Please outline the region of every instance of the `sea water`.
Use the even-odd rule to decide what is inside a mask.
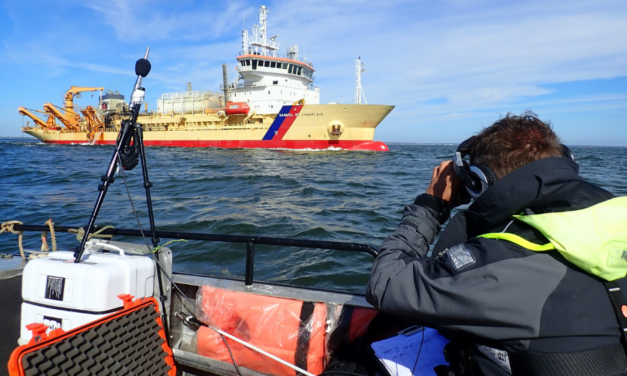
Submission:
[[[248,235],[355,242],[378,248],[385,237],[394,231],[400,220],[403,207],[426,189],[434,166],[452,157],[457,145],[410,145],[390,144],[390,152],[306,151],[250,149],[206,149],[151,147],[146,149],[156,225],[159,230]],[[2,139],[0,143],[0,221],[18,220],[26,224],[42,225],[51,217],[56,225],[79,227],[87,224],[99,192],[97,188],[113,153],[113,146],[57,145]],[[254,280],[364,293],[373,259],[367,254],[339,251],[263,246],[256,246]],[[245,244],[190,241],[172,243],[176,271],[243,279],[245,267]],[[627,195],[627,147],[572,147],[582,176],[616,195]],[[138,225],[129,200],[122,175],[118,174],[105,199],[96,224],[135,229]],[[143,229],[149,229],[141,167],[125,173],[131,196]],[[0,254],[17,252],[17,236],[3,233],[0,237]],[[41,245],[40,233],[26,232],[24,240],[25,249],[39,250]],[[79,244],[72,234],[57,234],[59,249],[70,249]],[[143,243],[142,238],[116,236],[115,240]]]

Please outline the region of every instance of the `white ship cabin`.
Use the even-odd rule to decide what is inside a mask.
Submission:
[[[298,46],[289,47],[285,56],[277,54],[279,47],[276,41],[277,35],[270,38],[270,43],[267,42],[266,32],[267,10],[265,6],[261,6],[259,24],[254,25],[252,35],[249,41],[248,30],[243,30],[242,46],[243,50],[237,58],[238,64],[237,68],[238,76],[234,82],[228,85],[228,100],[235,102],[246,102],[250,108],[260,114],[276,113],[285,105],[290,105],[303,98],[306,104],[319,104],[319,88],[313,86],[314,79],[313,75],[315,71],[311,62],[298,58]]]

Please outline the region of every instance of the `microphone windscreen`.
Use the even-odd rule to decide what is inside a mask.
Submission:
[[[139,59],[136,63],[135,69],[136,75],[143,77],[146,77],[150,71],[151,70],[151,66],[150,62],[146,59],[141,58],[143,59]]]

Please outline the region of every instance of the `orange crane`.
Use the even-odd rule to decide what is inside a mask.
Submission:
[[[81,116],[73,112],[67,111],[65,114],[55,106],[50,103],[45,103],[43,107],[46,112],[52,115],[61,121],[61,122],[67,129],[71,130],[76,131],[80,130],[80,126],[79,122]]]
[[[41,111],[35,110],[31,110],[33,111],[47,114],[49,118],[45,122],[32,113],[24,107],[19,107],[18,112],[22,115],[28,116],[40,127],[44,129],[56,130],[57,126],[54,115]]]
[[[81,111],[85,118],[87,123],[87,128],[89,132],[88,135],[89,142],[92,143],[94,142],[94,139],[97,133],[104,131],[105,126],[104,125],[100,118],[97,114],[95,110],[92,106],[86,106],[86,108]]]
[[[102,87],[81,87],[71,86],[71,88],[66,92],[64,96],[65,106],[65,111],[71,114],[75,114],[73,102],[74,98],[80,98],[81,94],[79,93],[85,92],[102,91],[105,89]]]

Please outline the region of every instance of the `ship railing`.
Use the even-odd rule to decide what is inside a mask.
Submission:
[[[183,100],[191,98],[204,98],[217,97],[223,94],[215,92],[209,91],[187,91],[185,92],[167,93],[163,93],[159,99],[160,100]]]
[[[349,252],[365,253],[376,259],[378,253],[377,249],[369,245],[357,243],[304,239],[284,238],[266,237],[242,235],[213,234],[209,233],[197,233],[173,231],[156,231],[156,236],[161,239],[178,239],[234,243],[246,244],[245,265],[245,272],[244,281],[246,286],[252,286],[254,279],[254,265],[255,249],[256,245],[263,245],[285,247],[308,248],[315,250],[335,250]],[[98,231],[102,229],[101,235],[115,235],[135,237],[143,237],[147,234],[138,230],[118,228],[103,228],[98,226],[94,226],[93,232]],[[17,231],[30,231],[41,232],[50,230],[48,226],[16,224],[13,228]],[[77,227],[60,226],[54,225],[54,232],[75,232]]]
[[[285,54],[265,55],[258,54],[254,53],[251,53],[247,51],[240,51],[238,56],[249,55],[263,57],[271,59],[272,58],[281,58],[301,62],[313,68],[313,63],[304,58],[294,58],[293,56]]]
[[[226,85],[230,89],[236,89],[257,87],[262,88],[271,87],[275,86],[295,89],[310,90],[314,90],[319,87],[312,85],[305,85],[293,83],[280,83],[275,84],[269,83],[265,81],[261,81],[259,82],[232,84]],[[224,91],[224,86],[222,83],[219,88]]]

